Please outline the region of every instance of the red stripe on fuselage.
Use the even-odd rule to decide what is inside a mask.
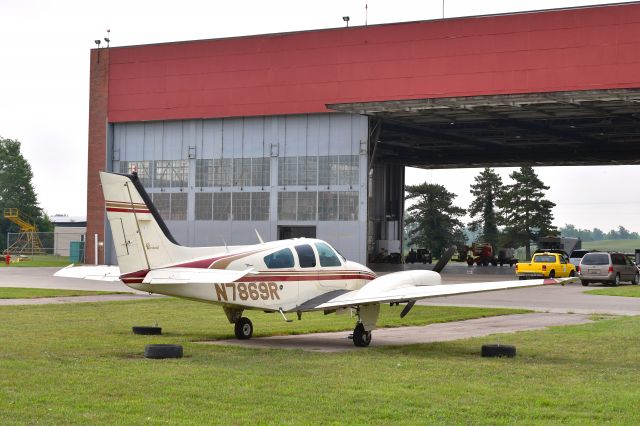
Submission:
[[[235,281],[238,282],[251,282],[274,281],[324,281],[347,280],[356,280],[354,279],[370,280],[375,279],[369,275],[361,274],[349,274],[321,275],[309,273],[302,275],[301,274],[295,275],[267,275],[259,274],[251,276],[245,276]]]
[[[150,212],[149,210],[143,209],[135,209],[115,208],[107,208],[106,210],[109,212],[113,212],[132,213],[144,213],[149,214]]]

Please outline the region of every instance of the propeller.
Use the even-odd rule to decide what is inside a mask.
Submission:
[[[453,255],[458,248],[454,245],[443,252],[443,253],[439,260],[433,268],[432,270],[438,273],[442,271]],[[408,314],[415,304],[417,300],[410,300],[401,312],[400,314],[400,318],[404,318]]]

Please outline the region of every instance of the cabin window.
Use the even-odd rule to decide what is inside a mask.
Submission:
[[[295,246],[295,249],[298,255],[300,267],[304,268],[311,267],[316,267],[316,261],[315,254],[311,246],[306,244],[304,245]]]
[[[323,267],[341,266],[341,262],[331,247],[324,243],[316,243],[316,248],[318,252],[320,264]]]
[[[273,253],[264,257],[264,261],[266,266],[271,269],[280,268],[292,268],[294,265],[294,258],[292,252],[288,247],[284,249],[280,250]]]

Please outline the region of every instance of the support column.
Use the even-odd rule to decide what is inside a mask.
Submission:
[[[98,171],[106,169],[107,155],[108,94],[109,56],[109,49],[104,48],[100,49],[93,49],[90,54],[90,87],[89,110],[88,153],[87,196],[87,225],[86,236],[98,235],[99,241],[104,241],[105,220],[104,201]],[[96,259],[95,246],[87,243],[86,248],[85,259]],[[100,263],[104,263],[104,244],[98,246],[98,257]]]

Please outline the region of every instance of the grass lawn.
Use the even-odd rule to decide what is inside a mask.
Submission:
[[[0,287],[0,299],[12,299],[35,298],[60,297],[73,296],[105,295],[110,294],[129,294],[131,293],[119,292],[95,291],[69,290],[53,289],[28,288]]]
[[[254,349],[201,345],[193,341],[232,337],[232,328],[218,307],[173,299],[68,305],[0,307],[0,424],[138,424],[142,423],[199,424],[318,424],[386,424],[405,423],[428,424],[512,424],[516,422],[557,424],[612,423],[637,425],[640,421],[638,376],[640,345],[640,317],[602,320],[586,325],[451,342],[386,348],[367,348],[347,353],[314,353],[284,350]],[[353,328],[353,321],[345,316],[306,314],[302,321],[286,324],[276,315],[248,312],[259,335]],[[507,310],[416,306],[404,320],[397,319],[402,307],[385,307],[380,321],[382,325],[414,324],[491,314]],[[178,343],[184,345],[185,358],[178,360],[146,360],[142,356],[145,343]],[[517,345],[518,355],[515,359],[484,359],[479,356],[480,344],[499,341]],[[163,336],[139,336],[131,334],[131,325],[153,325],[157,321],[163,328]]]
[[[632,286],[626,286],[606,288],[584,291],[588,294],[601,295],[615,296],[632,297],[640,297],[640,286],[634,285]]]
[[[584,242],[582,244],[583,249],[597,250],[610,251],[618,251],[628,253],[634,253],[635,248],[640,248],[640,240],[637,240],[607,240]]]
[[[41,255],[35,255],[28,257],[32,260],[17,262],[13,261],[8,267],[63,267],[71,264],[67,256]],[[7,267],[5,260],[4,255],[0,259],[0,267]],[[11,258],[15,260],[15,256]]]

